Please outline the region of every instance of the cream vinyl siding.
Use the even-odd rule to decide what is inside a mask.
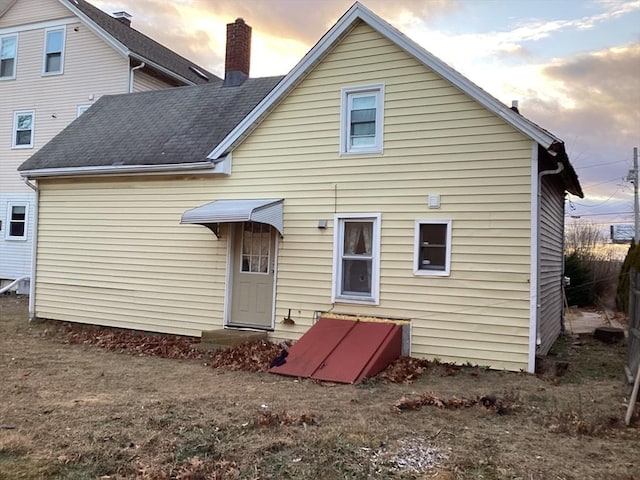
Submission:
[[[36,303],[37,316],[115,326],[198,335],[201,329],[222,327],[227,263],[227,228],[219,240],[205,227],[178,225],[182,211],[216,199],[284,198],[284,238],[280,241],[276,278],[275,338],[297,339],[312,326],[316,310],[408,319],[412,322],[412,355],[517,370],[527,368],[530,300],[530,188],[531,141],[433,73],[364,24],[354,29],[233,153],[233,171],[230,177],[172,179],[167,177],[42,182]],[[331,304],[334,213],[381,213],[380,306]],[[376,83],[385,84],[384,154],[339,156],[341,88]],[[414,228],[416,219],[452,220],[451,275],[447,277],[413,276]],[[441,194],[441,209],[427,209],[428,194]],[[294,326],[281,323],[290,308]],[[317,229],[318,220],[328,220],[328,229]]]
[[[222,315],[226,266],[226,227],[220,241],[205,227],[179,225],[182,212],[210,197],[211,182],[204,180],[132,180],[117,181],[65,182],[41,182],[36,302],[36,313],[40,317],[180,334],[199,335],[201,330],[222,325]]]
[[[18,37],[17,75],[15,80],[0,82],[0,151],[4,160],[0,163],[0,192],[32,192],[24,184],[16,170],[18,166],[58,133],[77,117],[77,105],[90,104],[104,94],[124,93],[128,91],[128,61],[117,53],[81,23],[67,25],[64,61],[64,75],[42,76],[42,62],[44,43],[44,29],[20,31]],[[31,110],[35,111],[34,149],[11,149],[13,112],[20,110]],[[16,5],[22,4],[24,0],[20,0]]]
[[[134,70],[134,81],[133,92],[139,92],[163,89],[173,87],[172,85],[148,74],[148,73],[138,70]]]
[[[412,354],[446,361],[467,362],[515,370],[527,368],[530,301],[530,184],[531,142],[524,136],[433,73],[368,26],[361,23],[342,41],[234,152],[230,190],[215,191],[222,195],[284,196],[285,200],[285,233],[278,262],[276,309],[276,337],[296,338],[312,325],[314,310],[408,319],[412,320]],[[381,213],[381,235],[380,306],[331,304],[333,213]],[[378,83],[385,84],[384,155],[339,156],[341,88]],[[452,219],[451,275],[447,277],[413,276],[414,222],[418,219]],[[428,194],[441,194],[441,209],[427,209]],[[289,310],[297,325],[289,327],[278,322]],[[319,219],[329,219],[329,228],[323,231],[316,229]]]
[[[0,19],[0,28],[11,26],[42,22],[57,19],[68,18],[73,16],[69,9],[65,8],[58,0],[18,0]]]
[[[539,347],[539,354],[546,354],[561,333],[563,308],[562,285],[564,263],[563,259],[564,217],[564,192],[556,177],[551,176],[543,176],[541,187],[540,242],[540,271],[539,275],[540,291],[539,332],[541,343]]]

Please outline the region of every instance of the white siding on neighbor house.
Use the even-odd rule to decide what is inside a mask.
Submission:
[[[549,350],[561,332],[563,308],[562,283],[563,276],[564,214],[564,190],[556,176],[543,176],[541,184],[540,213],[540,244],[539,257],[540,269],[539,273],[540,295],[540,304],[538,326],[539,335],[541,342],[538,350],[538,354],[546,354]]]
[[[134,79],[133,92],[139,92],[163,89],[174,86],[166,82],[143,71],[138,70],[134,70]]]
[[[58,0],[18,0],[0,19],[0,29],[5,27],[22,25],[72,17],[74,16],[69,9],[65,8]]]
[[[0,81],[0,157],[0,192],[29,192],[17,172],[17,167],[76,118],[78,105],[91,104],[101,96],[107,94],[124,93],[128,91],[128,61],[103,42],[86,27],[79,23],[67,25],[64,62],[64,73],[60,75],[42,76],[42,60],[44,44],[44,29],[22,31],[18,33],[17,75],[15,80]],[[13,111],[30,110],[35,111],[34,131],[34,149],[12,149],[13,121]]]
[[[33,221],[35,201],[35,193],[30,194],[26,193],[17,193],[0,195],[0,218],[2,221],[2,228],[0,232],[0,279],[7,278],[14,279],[31,274],[31,262],[33,231]],[[9,204],[23,204],[27,205],[27,213],[26,240],[6,239],[9,229]]]
[[[531,141],[429,70],[363,23],[352,31],[234,152],[232,177],[171,179],[167,177],[42,181],[36,305],[37,316],[107,325],[198,335],[201,329],[222,327],[227,261],[226,228],[220,240],[204,227],[178,225],[182,211],[216,199],[284,198],[284,236],[279,247],[274,338],[298,338],[312,325],[315,310],[409,319],[412,323],[412,355],[516,370],[527,368],[530,300],[530,215]],[[380,306],[331,303],[334,213],[381,213]],[[384,154],[339,156],[341,87],[385,83]],[[452,220],[451,273],[450,277],[413,276],[414,228],[416,219]],[[442,196],[439,210],[426,207],[429,193]],[[290,309],[295,326],[281,323]],[[328,220],[328,229],[317,229],[318,220]]]

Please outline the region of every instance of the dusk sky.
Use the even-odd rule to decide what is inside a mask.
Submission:
[[[604,226],[614,223],[631,223],[633,219],[633,185],[625,180],[633,161],[633,146],[640,146],[640,0],[365,0],[361,3],[507,105],[513,100],[519,100],[521,113],[564,140],[571,160],[579,176],[585,195],[583,200],[570,195],[566,213]],[[226,24],[241,16],[253,29],[251,73],[253,77],[286,74],[354,2],[347,0],[135,0],[91,0],[95,5],[110,13],[125,10],[133,16],[132,26],[218,75],[223,76]]]

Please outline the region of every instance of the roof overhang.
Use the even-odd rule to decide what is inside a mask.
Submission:
[[[219,223],[232,223],[250,221],[272,225],[283,237],[283,199],[270,199],[229,199],[217,200],[183,212],[180,224],[196,224],[205,226],[212,230],[215,235],[219,237]]]

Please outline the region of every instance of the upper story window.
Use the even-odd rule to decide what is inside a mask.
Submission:
[[[451,246],[451,220],[417,220],[415,228],[414,275],[423,275],[448,276],[450,272]]]
[[[35,113],[31,111],[14,112],[14,124],[13,131],[12,148],[33,148],[34,130],[34,121]]]
[[[5,36],[0,36],[0,80],[6,80],[15,79],[16,74],[17,46],[17,35],[9,35]]]
[[[63,73],[63,64],[66,27],[57,27],[45,30],[45,45],[43,63],[43,74],[47,75],[54,74],[59,74]]]
[[[384,91],[384,85],[379,84],[370,86],[342,88],[341,130],[341,146],[340,153],[345,154],[372,153],[382,153],[383,147]]]
[[[28,204],[23,204],[9,203],[7,213],[8,227],[5,234],[5,238],[11,240],[25,240],[27,235],[27,220]]]
[[[334,244],[334,267],[333,271],[334,285],[332,301],[337,301],[345,303],[360,303],[379,304],[380,234],[380,214],[338,214],[335,219]]]

